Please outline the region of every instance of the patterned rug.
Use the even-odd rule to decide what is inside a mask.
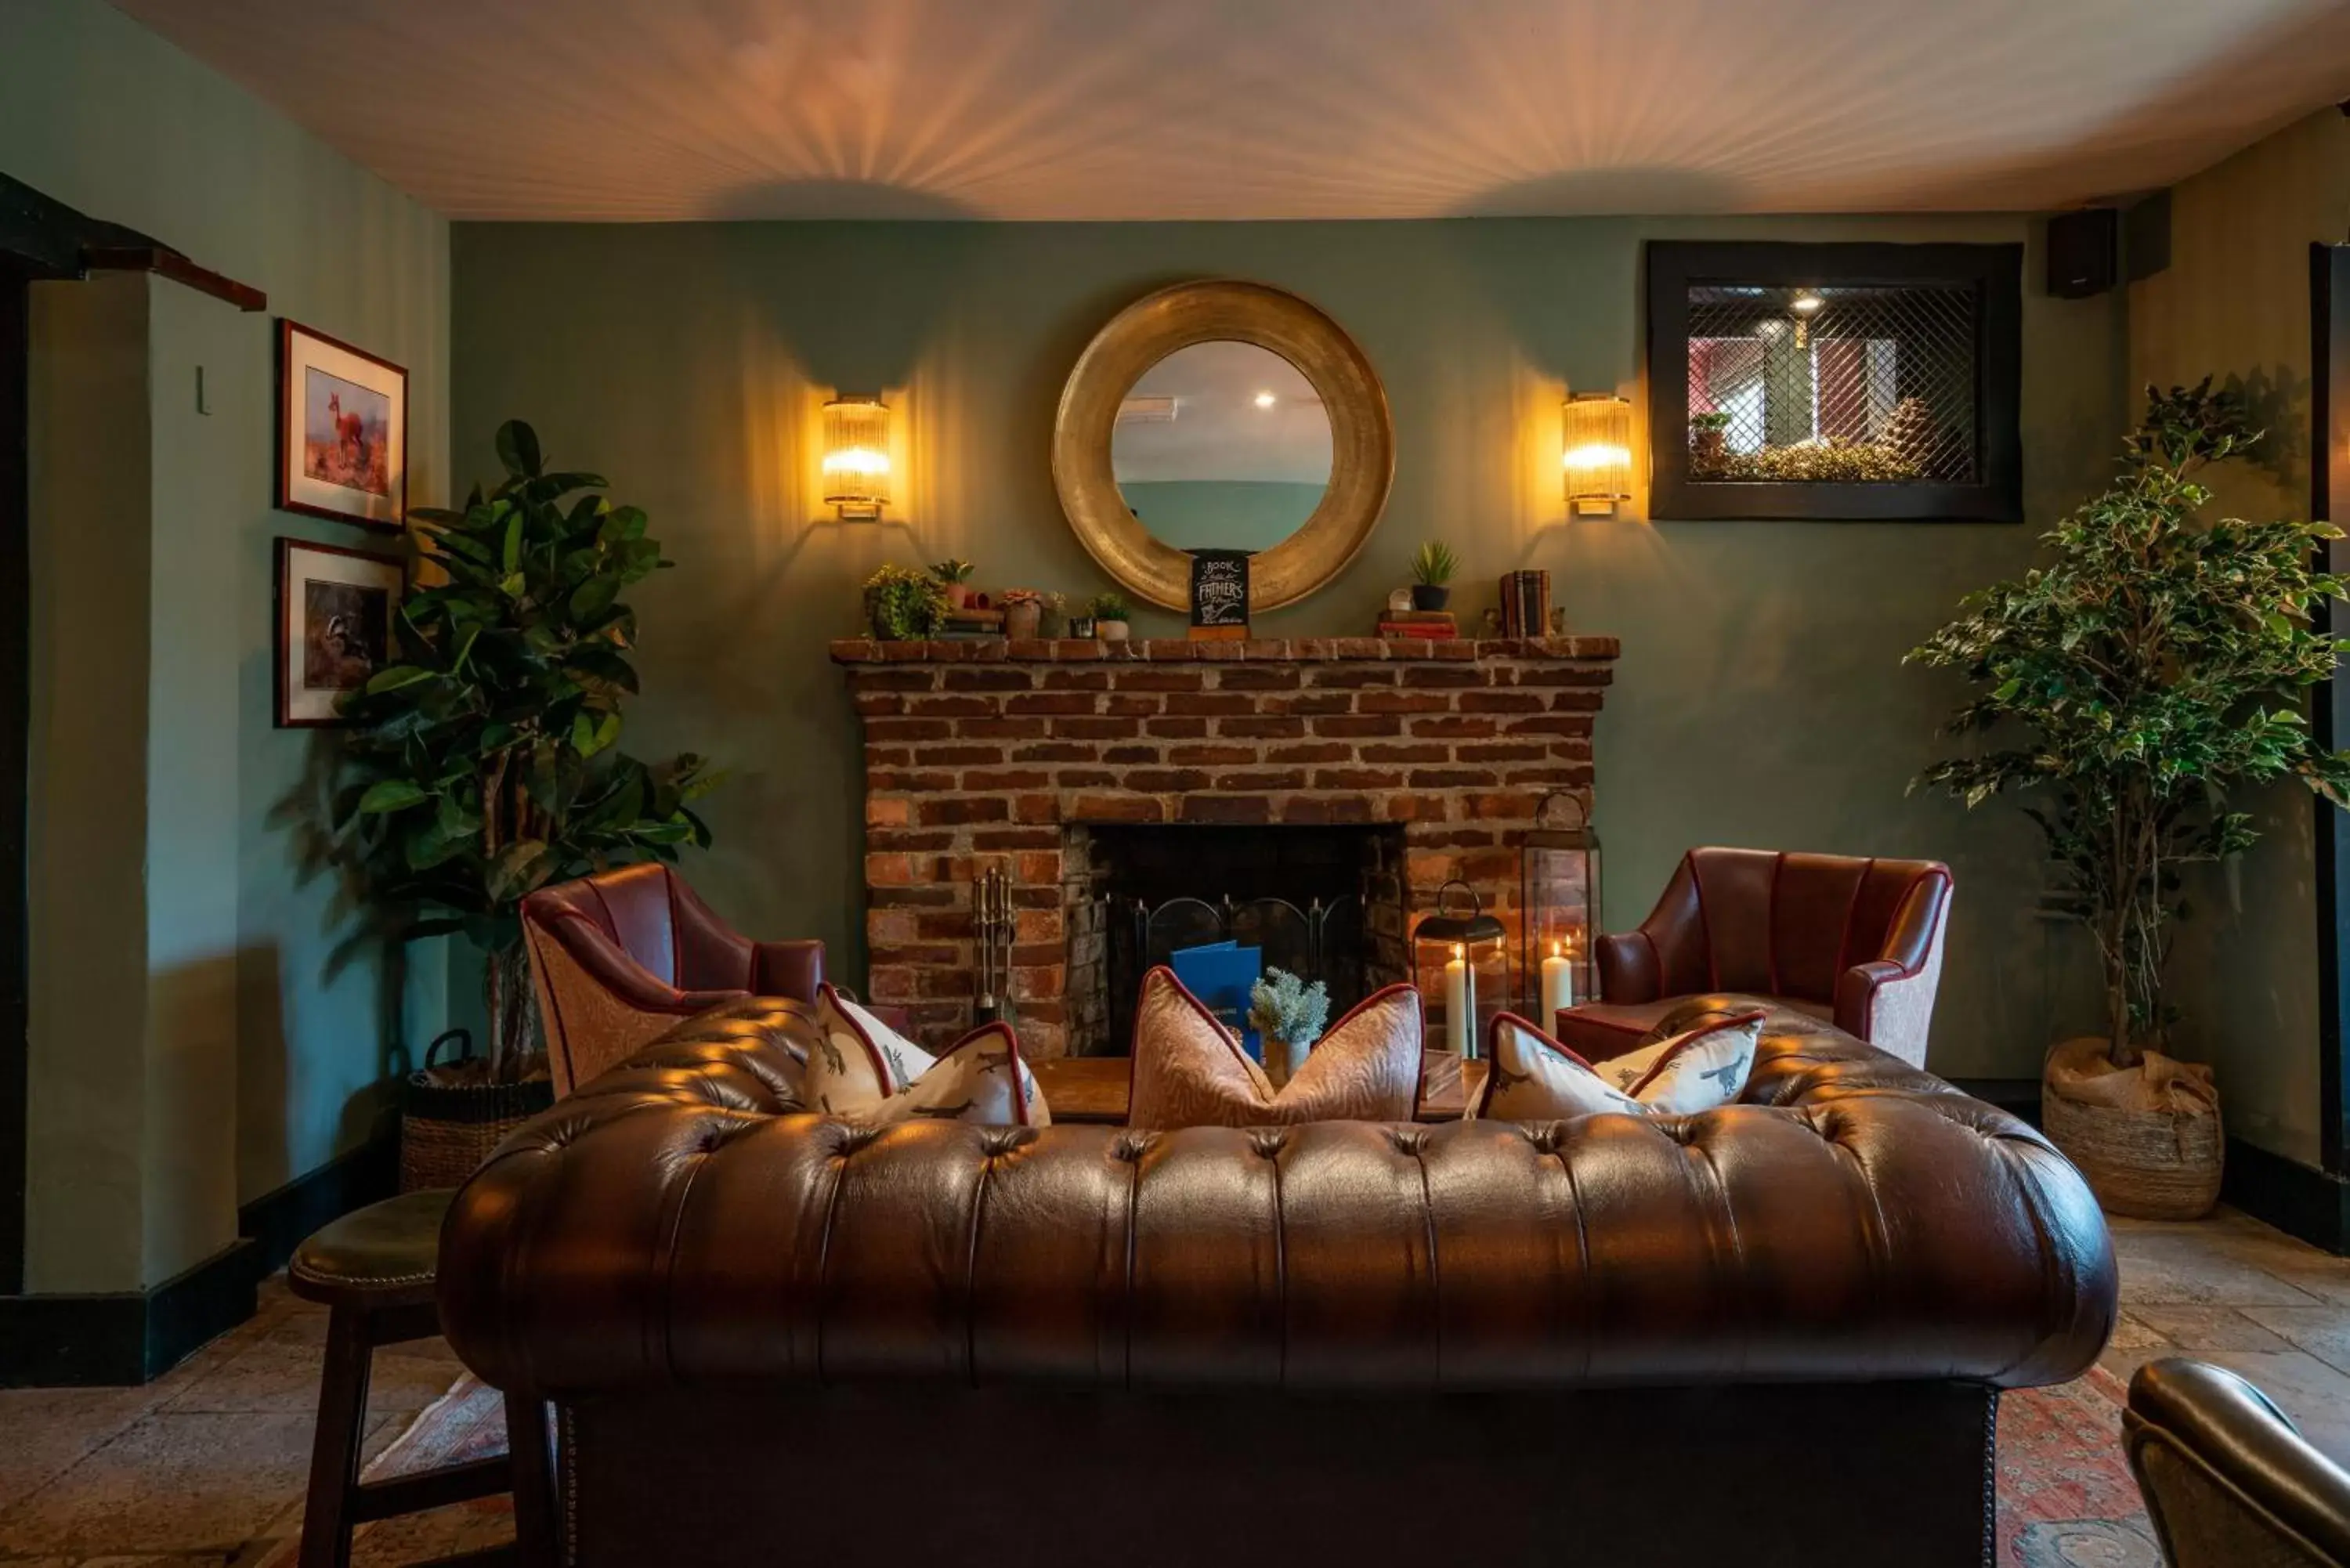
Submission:
[[[1998,1568],[2161,1568],[2161,1559],[2119,1444],[2125,1387],[2101,1366],[2069,1385],[2009,1393],[2000,1401],[1996,1528]],[[369,1480],[500,1451],[504,1442],[503,1409],[496,1393],[468,1375],[366,1469]],[[511,1538],[510,1504],[501,1498],[363,1527],[355,1544],[354,1563],[404,1563],[492,1544]],[[265,1559],[259,1568],[287,1568],[296,1555],[291,1542]]]

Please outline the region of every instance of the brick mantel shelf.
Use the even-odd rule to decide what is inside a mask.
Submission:
[[[868,981],[873,1001],[908,1007],[923,1036],[937,1042],[969,1026],[977,961],[971,918],[972,884],[991,862],[1012,869],[1017,917],[1012,986],[1024,1049],[1044,1058],[1066,1048],[1072,930],[1088,887],[1087,869],[1065,863],[1070,830],[1100,824],[1364,825],[1400,828],[1408,908],[1432,908],[1438,888],[1457,876],[1505,913],[1516,900],[1516,836],[1533,826],[1546,796],[1566,791],[1591,806],[1593,729],[1620,646],[1612,636],[1408,643],[1356,638],[1232,641],[1134,640],[835,641],[830,654],[844,669],[865,733]]]

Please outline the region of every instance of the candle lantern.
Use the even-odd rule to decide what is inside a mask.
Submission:
[[[1581,796],[1561,791],[1545,798],[1537,815],[1537,827],[1523,834],[1520,853],[1521,972],[1526,1015],[1547,1031],[1555,1029],[1555,1012],[1582,1000],[1595,1000],[1592,939],[1600,927],[1600,846]]]
[[[1436,909],[1419,919],[1413,932],[1413,969],[1430,1022],[1430,1042],[1470,1060],[1481,1056],[1484,1025],[1509,1004],[1508,931],[1499,919],[1484,911],[1472,888],[1458,879],[1446,882],[1439,891]]]

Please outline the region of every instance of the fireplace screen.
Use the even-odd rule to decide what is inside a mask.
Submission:
[[[1652,432],[1657,517],[1875,518],[2005,515],[2018,473],[2012,369],[2019,348],[2016,272],[2003,246],[1659,244],[1651,245]]]

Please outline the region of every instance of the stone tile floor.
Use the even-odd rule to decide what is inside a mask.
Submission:
[[[144,1389],[0,1390],[0,1564],[62,1568],[248,1568],[298,1532],[325,1315],[274,1282],[265,1286],[259,1315]],[[2231,1210],[2187,1225],[2115,1221],[2126,1310],[2104,1363],[2125,1380],[2144,1360],[2183,1352],[2234,1367],[2269,1392],[2323,1450],[2350,1465],[2350,1261],[2332,1258]],[[452,1384],[462,1370],[443,1344],[428,1340],[379,1353],[370,1405],[369,1456],[389,1443]]]

